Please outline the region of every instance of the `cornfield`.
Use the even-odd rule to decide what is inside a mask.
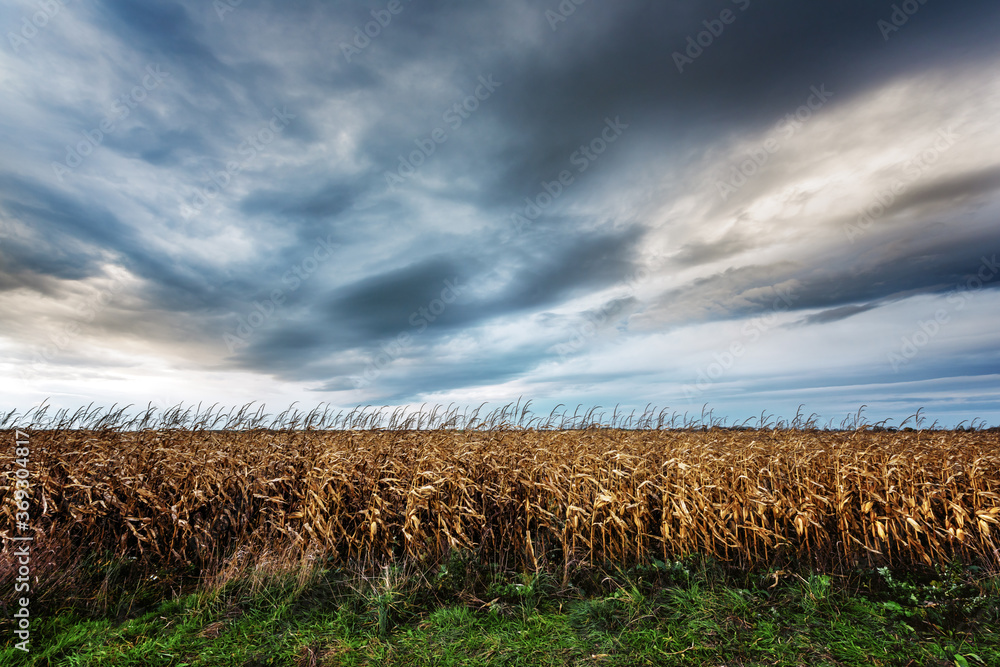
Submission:
[[[75,429],[67,414],[45,429],[29,431],[32,526],[41,539],[168,566],[217,564],[238,548],[278,539],[338,563],[408,560],[439,562],[455,549],[525,570],[569,571],[578,564],[636,564],[700,553],[749,569],[797,563],[832,573],[858,567],[931,565],[957,559],[1000,568],[1000,433],[989,431],[896,430],[859,425],[849,430],[824,430],[783,423],[767,428],[671,428],[650,418],[624,427],[559,428],[567,418],[518,428],[516,411],[473,424],[448,411],[418,424],[397,419],[393,428],[383,428],[366,412],[365,427],[321,430],[322,420],[297,417],[293,428],[213,429],[211,423],[174,414],[174,427],[110,418]],[[14,533],[14,430],[5,430],[0,458],[5,572],[14,566],[9,547]]]

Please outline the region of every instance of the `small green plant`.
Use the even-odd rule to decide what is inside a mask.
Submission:
[[[574,627],[602,632],[621,631],[635,626],[643,620],[653,618],[649,613],[649,606],[646,596],[635,586],[621,588],[609,596],[599,599],[581,601],[572,606],[569,617],[570,622]]]
[[[923,628],[934,630],[947,638],[953,639],[984,624],[995,622],[1000,614],[1000,605],[995,588],[995,579],[982,577],[980,568],[976,566],[966,566],[959,562],[953,562],[944,567],[937,567],[931,577],[900,577],[884,567],[877,569],[888,591],[889,598],[881,604],[901,626],[911,633]]]
[[[363,602],[363,607],[371,619],[367,625],[374,627],[378,637],[386,637],[401,618],[407,606],[406,586],[409,580],[402,569],[397,566],[385,565],[379,576],[372,578],[362,578],[363,585],[353,585],[354,589]]]
[[[811,574],[809,578],[803,582],[803,597],[806,607],[815,609],[817,607],[828,601],[831,590],[831,578],[827,575]]]

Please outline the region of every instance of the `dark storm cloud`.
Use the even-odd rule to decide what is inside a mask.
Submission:
[[[817,324],[824,324],[839,321],[850,317],[876,308],[878,304],[866,304],[862,305],[857,305],[843,306],[823,311],[809,316],[803,319],[801,323],[806,325]]]
[[[0,248],[0,253],[4,258],[4,272],[40,274],[68,280],[77,280],[101,274],[100,264],[104,251],[118,252],[125,256],[146,254],[136,233],[110,212],[73,197],[65,195],[45,185],[9,174],[2,180],[8,186],[0,192],[0,210],[28,227],[30,236],[24,239],[5,239]],[[4,281],[17,287],[17,282],[8,276]]]
[[[1000,235],[993,230],[966,238],[928,238],[882,247],[876,260],[841,255],[834,261],[814,266],[791,262],[729,269],[695,281],[660,295],[650,316],[657,322],[674,324],[748,317],[774,311],[828,309],[803,320],[810,325],[828,323],[898,300],[924,294],[946,294],[977,273],[985,260],[991,262],[996,253],[984,251],[1000,247]],[[999,280],[985,283],[986,288],[1000,287]]]
[[[281,254],[288,263],[294,262],[296,257],[302,253],[301,245],[313,244],[317,238],[322,238],[333,244],[347,245],[361,241],[357,232],[357,221],[351,216],[360,183],[337,180],[321,180],[314,177],[295,182],[253,191],[240,201],[238,207],[239,212],[250,218],[265,220],[277,228],[293,230],[298,240],[295,244],[280,250],[276,249],[271,252]]]
[[[250,56],[233,58],[233,54],[244,47],[226,39],[219,40],[217,18],[210,4],[186,5],[178,2],[134,3],[117,0],[108,0],[95,6],[92,18],[129,52],[133,61],[118,64],[123,81],[130,81],[128,70],[134,62],[155,63],[169,73],[169,114],[150,113],[143,104],[134,113],[142,118],[139,125],[109,135],[105,146],[126,156],[136,156],[155,166],[168,166],[184,171],[192,169],[192,163],[197,163],[196,180],[209,170],[217,170],[234,157],[235,148],[245,140],[247,128],[267,122],[275,108],[293,107],[302,91],[292,90],[282,81],[283,73],[273,64]],[[311,142],[318,138],[309,119],[302,112],[283,132],[283,138]],[[357,85],[347,77],[337,77],[337,83],[329,89],[351,88]],[[83,118],[81,124],[90,127],[92,119]]]
[[[445,280],[460,284],[465,280],[457,263],[447,258],[435,257],[399,269],[395,269],[363,280],[342,290],[325,306],[332,322],[363,340],[387,337],[408,326],[408,319],[412,312],[438,298],[447,287]]]
[[[240,366],[266,368],[283,376],[316,379],[323,373],[358,374],[357,364],[337,369],[312,362],[331,354],[357,348],[368,355],[377,354],[381,346],[403,334],[411,337],[407,355],[418,355],[463,329],[559,304],[564,299],[618,284],[636,271],[632,259],[642,231],[637,228],[614,231],[602,231],[573,238],[557,238],[566,245],[543,252],[525,253],[498,272],[488,261],[446,256],[432,256],[399,269],[393,269],[337,289],[321,305],[311,307],[313,319],[287,318],[268,330],[235,357]],[[524,372],[549,357],[549,342],[540,342],[518,356],[517,372]],[[419,380],[425,391],[448,390],[453,386],[438,386],[433,379],[439,375],[450,378],[471,372],[464,361],[461,368],[422,376]],[[509,276],[498,292],[476,298],[471,285],[499,279],[500,274]],[[426,315],[433,301],[446,300],[445,310],[431,318]],[[476,363],[477,372],[485,377],[498,363]],[[343,386],[346,381],[342,377],[326,387]]]
[[[987,208],[997,197],[1000,168],[969,160],[916,181],[855,245],[818,235],[796,246],[743,211],[733,215],[715,198],[704,202],[685,178],[802,104],[814,85],[834,92],[824,118],[854,102],[872,103],[893,82],[955,67],[992,73],[1000,8],[994,1],[927,2],[886,40],[876,22],[893,14],[892,1],[711,0],[681,3],[585,2],[563,21],[550,22],[559,2],[466,3],[453,0],[410,2],[348,59],[344,49],[387,3],[245,1],[220,17],[212,2],[102,0],[65,12],[66,38],[33,44],[32,59],[4,61],[0,87],[14,102],[0,112],[0,136],[10,139],[18,155],[0,158],[0,222],[16,232],[0,240],[0,296],[22,290],[58,297],[118,264],[140,279],[119,330],[130,333],[163,313],[179,316],[172,354],[193,346],[222,348],[222,336],[277,289],[286,298],[235,352],[220,353],[217,365],[344,392],[383,344],[417,328],[411,320],[452,282],[462,293],[412,339],[369,389],[387,401],[531,378],[565,339],[564,325],[613,307],[645,333],[767,313],[784,296],[808,331],[920,295],[945,295],[997,248],[1000,237],[983,219],[966,225],[958,214]],[[170,76],[64,183],[50,178],[50,163],[99,122],[107,101],[128,91],[147,64],[160,65]],[[687,278],[655,297],[608,295],[655,252]],[[574,178],[520,235],[505,242],[508,220],[567,169]],[[277,109],[287,109],[295,118],[220,187],[218,178]],[[795,180],[800,164],[791,160],[740,192],[748,207]],[[624,130],[592,164],[572,160],[618,118]],[[285,279],[323,241],[331,258],[299,285]],[[708,28],[722,30],[679,71],[676,55]],[[562,382],[611,381],[614,373],[573,371]],[[527,332],[513,351],[495,334],[506,326]],[[457,339],[475,347],[438,362],[436,354]],[[416,150],[421,164],[391,188],[385,174],[401,174]],[[685,197],[699,200],[681,213],[659,214]],[[219,188],[201,208],[190,203],[213,187]],[[899,120],[917,115],[918,108],[898,108]],[[977,349],[962,368],[987,358]],[[95,73],[82,81],[81,62]],[[438,129],[447,140],[427,143]]]
[[[605,115],[621,115],[625,121],[659,126],[660,142],[684,151],[724,133],[765,126],[799,104],[811,85],[827,84],[842,99],[863,91],[891,76],[941,62],[939,58],[964,44],[967,30],[981,31],[998,10],[994,3],[978,2],[960,7],[938,3],[923,8],[891,48],[898,58],[885,58],[887,47],[875,23],[892,12],[891,7],[858,0],[836,3],[748,2],[632,3],[583,6],[553,34],[546,34],[536,48],[506,54],[494,68],[507,87],[495,102],[511,132],[512,153],[504,162],[508,167],[491,186],[493,192],[521,193],[549,177],[582,142],[588,141]],[[678,72],[672,54],[685,51],[687,38],[705,30],[702,20],[716,21],[724,8],[734,11],[737,19],[682,73]]]
[[[9,191],[0,192],[0,209],[29,228],[29,237],[23,240],[7,239],[0,247],[2,283],[9,288],[51,286],[50,282],[38,282],[37,275],[69,280],[81,280],[105,275],[103,264],[108,263],[123,266],[145,281],[142,287],[145,297],[158,309],[207,312],[238,302],[234,296],[226,293],[227,284],[216,266],[210,263],[174,262],[166,255],[153,250],[147,237],[93,200],[66,195],[43,184],[9,176],[5,181],[13,186]]]
[[[522,267],[503,295],[492,307],[503,312],[550,305],[559,300],[579,293],[583,290],[597,290],[622,281],[635,271],[636,246],[641,240],[644,230],[637,226],[618,231],[588,235],[579,233],[572,237],[556,236],[545,245],[526,256]]]

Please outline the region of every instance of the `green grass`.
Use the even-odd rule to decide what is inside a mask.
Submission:
[[[37,617],[32,626],[32,651],[26,654],[13,648],[9,626],[5,626],[0,665],[264,666],[351,665],[803,665],[1000,666],[1000,584],[972,568],[950,567],[919,576],[887,572],[860,572],[849,579],[777,572],[764,577],[730,573],[712,563],[695,559],[669,564],[658,562],[626,572],[578,572],[565,588],[546,575],[515,574],[457,559],[432,573],[390,567],[364,577],[339,570],[316,570],[298,581],[293,575],[277,576],[263,584],[245,578],[232,580],[220,590],[198,590],[134,612],[130,618],[92,616],[85,608]]]

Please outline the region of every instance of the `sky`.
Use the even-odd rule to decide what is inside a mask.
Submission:
[[[566,0],[320,2],[316,0],[11,0],[0,9],[0,407],[205,404],[328,405],[499,405],[522,398],[541,414],[560,404],[701,412],[704,406],[733,423],[761,413],[816,413],[821,424],[857,411],[898,422],[917,411],[945,426],[976,418],[1000,424],[1000,55],[1000,4],[983,0],[830,1],[692,0],[681,2]]]

